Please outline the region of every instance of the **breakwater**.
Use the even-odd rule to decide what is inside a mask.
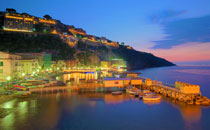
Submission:
[[[142,89],[150,90],[151,91],[161,95],[168,98],[179,101],[179,102],[183,102],[187,104],[196,105],[200,105],[209,106],[210,104],[210,99],[206,98],[208,97],[202,96],[201,92],[199,93],[187,93],[187,92],[185,93],[180,89],[173,87],[165,85],[164,85],[161,83],[153,83],[149,85],[145,84],[143,84],[139,87]],[[194,89],[196,88],[192,88],[190,89]]]

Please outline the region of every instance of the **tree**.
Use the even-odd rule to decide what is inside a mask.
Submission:
[[[124,42],[120,42],[122,43],[120,44],[124,46],[126,44]]]
[[[43,16],[44,18],[50,20],[48,19],[52,19],[53,18],[49,15],[47,14]]]

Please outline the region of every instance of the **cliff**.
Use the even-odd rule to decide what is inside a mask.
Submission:
[[[82,61],[87,61],[83,63],[89,65],[87,64],[93,63],[94,60],[91,59],[94,57],[98,57],[98,60],[102,61],[103,60],[108,60],[117,58],[118,59],[122,59],[127,62],[127,65],[128,69],[132,70],[135,69],[141,69],[155,67],[172,66],[176,65],[162,58],[157,57],[152,54],[144,52],[137,51],[133,49],[128,49],[124,46],[121,45],[117,48],[110,47],[102,45],[100,46],[94,46],[88,45],[85,43],[81,41],[78,42],[77,50],[78,50],[81,52],[78,54],[82,56]],[[81,57],[77,58],[80,59]],[[83,59],[87,58],[86,59],[86,60]]]
[[[96,66],[100,65],[100,61],[105,60],[109,60],[115,58],[120,58],[125,60],[129,69],[140,69],[154,67],[171,66],[175,65],[174,64],[164,59],[155,56],[149,53],[137,51],[132,49],[128,49],[124,46],[121,45],[117,48],[107,46],[103,45],[97,46],[93,46],[86,44],[84,40],[79,40],[79,41],[76,47],[72,48],[69,46],[62,40],[57,35],[47,34],[31,33],[9,32],[0,31],[0,51],[13,52],[11,53],[20,52],[43,52],[43,51],[51,53],[53,56],[53,60],[57,60],[62,59],[60,60],[78,59],[80,65],[91,66]]]

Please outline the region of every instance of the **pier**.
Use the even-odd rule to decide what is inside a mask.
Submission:
[[[209,106],[210,104],[210,100],[206,97],[201,95],[200,86],[198,85],[194,85],[189,83],[179,82],[175,82],[175,84],[166,84],[159,81],[152,80],[148,78],[142,77],[133,74],[131,75],[130,73],[130,77],[124,78],[106,78],[98,80],[85,80],[85,81],[78,84],[71,82],[70,86],[64,86],[48,87],[34,88],[29,90],[29,94],[34,93],[46,93],[61,92],[68,91],[89,92],[104,92],[121,91],[125,90],[128,86],[132,86],[138,88],[142,90],[149,90],[156,93],[168,98],[172,100],[174,100],[188,104],[202,105],[206,105]]]
[[[210,99],[209,99],[201,94],[200,90],[200,86],[196,85],[191,85],[188,83],[178,82],[184,84],[178,88],[176,86],[177,83],[176,82],[174,86],[169,86],[165,85],[156,81],[157,82],[151,82],[153,81],[149,79],[145,79],[152,81],[148,84],[146,81],[140,88],[142,89],[146,89],[161,95],[171,99],[173,100],[177,100],[177,101],[186,103],[187,104],[203,105],[208,106],[210,105]]]

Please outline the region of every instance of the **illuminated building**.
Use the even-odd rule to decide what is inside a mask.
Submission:
[[[181,93],[190,94],[200,94],[200,86],[199,85],[195,85],[183,82],[177,82],[179,81],[175,82],[175,87],[180,90]]]
[[[43,27],[49,29],[53,24],[53,27],[56,23],[56,21],[52,19],[48,19],[38,18],[30,15],[26,13],[21,13],[23,14],[15,13],[17,12],[13,9],[6,9],[6,12],[1,12],[2,15],[3,13],[3,19],[0,14],[0,22],[4,21],[2,22],[4,23],[0,23],[5,31],[14,31],[29,32],[33,32],[35,27],[35,25],[40,24],[40,23],[44,25]],[[54,31],[53,33],[55,33]]]
[[[74,28],[73,26],[69,26],[69,31],[74,35],[80,34],[81,35],[86,36],[86,34],[87,36],[86,31],[82,30],[84,29],[78,28]]]
[[[87,34],[86,39],[92,42],[98,42],[96,39],[96,37],[92,35],[88,35]]]
[[[39,68],[38,59],[22,59],[21,62],[22,73],[27,74],[32,74],[36,72],[37,72],[37,71]]]
[[[56,21],[54,20],[49,19],[45,19],[39,18],[39,22],[41,23],[52,24],[56,24]]]
[[[59,34],[60,38],[66,42],[70,47],[74,47],[77,43],[79,39],[73,36],[74,35],[66,34]]]
[[[106,37],[101,37],[100,39],[101,43],[106,45],[109,46],[115,47],[119,47],[118,43],[107,39]]]
[[[19,55],[24,59],[36,59],[38,60],[39,68],[46,69],[51,67],[52,61],[52,55],[44,52],[40,52],[42,53],[17,53],[15,54]]]
[[[111,67],[111,62],[109,61],[101,61],[101,67],[103,68],[107,68]]]
[[[11,79],[6,77],[9,77],[13,78],[15,77],[19,77],[21,74],[21,56],[0,51],[0,80],[2,80]]]
[[[131,85],[141,85],[142,83],[142,79],[138,78],[104,78],[104,86],[107,87],[123,87]]]
[[[52,61],[52,63],[51,68],[56,71],[64,71],[66,68],[66,62],[62,60],[57,60],[59,61]]]
[[[130,46],[126,45],[125,47],[128,49],[134,49]]]
[[[112,59],[111,62],[112,63],[112,67],[117,68],[126,67],[127,65],[126,61],[125,61],[122,59]]]
[[[2,29],[9,31],[21,31],[32,32],[33,27],[33,23],[34,17],[28,15],[24,15],[13,13],[6,13],[4,19],[4,28]]]
[[[146,79],[145,82],[146,85],[148,86],[152,86],[152,80],[150,79]]]
[[[77,67],[77,61],[75,60],[67,60],[66,62],[65,60],[66,66],[66,68],[67,70],[72,69],[76,69]]]

